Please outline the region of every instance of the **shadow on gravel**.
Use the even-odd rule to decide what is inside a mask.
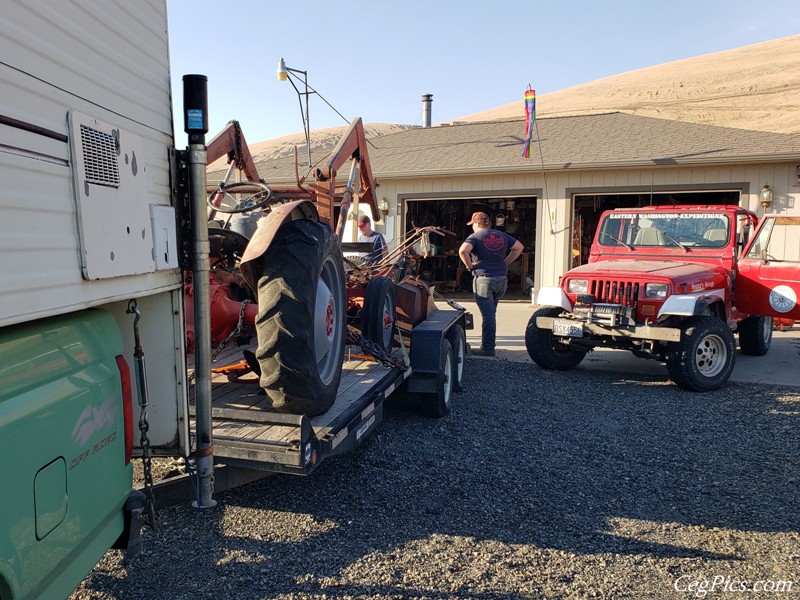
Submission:
[[[800,528],[800,397],[795,390],[730,384],[716,393],[694,394],[657,380],[627,378],[612,373],[547,373],[532,365],[504,361],[468,361],[464,392],[456,396],[452,415],[439,421],[418,416],[412,409],[395,401],[374,436],[356,452],[327,461],[308,478],[280,476],[217,495],[218,510],[196,514],[187,532],[166,527],[149,535],[167,539],[176,535],[208,547],[204,564],[185,565],[195,573],[206,569],[232,583],[257,580],[262,594],[325,593],[329,597],[358,594],[454,596],[395,585],[403,576],[385,565],[425,539],[419,560],[435,562],[461,544],[469,550],[472,539],[501,545],[527,545],[579,554],[636,554],[652,558],[698,558],[706,561],[742,560],[747,557],[705,546],[702,535],[686,535],[687,529],[728,528],[747,532],[795,532]],[[372,567],[379,575],[367,586],[334,583],[322,590],[320,582],[357,579]],[[156,555],[143,558],[137,569],[146,573],[149,561],[157,560],[159,540],[147,540]],[[248,509],[252,523],[239,522],[240,509]],[[291,518],[294,534],[287,534],[282,522]],[[499,598],[502,595],[469,593],[472,598]],[[257,560],[238,563],[235,556],[244,555]],[[213,582],[218,594],[224,581]],[[188,511],[179,506],[164,511]]]

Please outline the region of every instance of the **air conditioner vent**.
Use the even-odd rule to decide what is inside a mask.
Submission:
[[[92,184],[114,187],[120,187],[120,178],[117,155],[117,144],[114,136],[82,124],[80,126],[81,147],[83,155],[85,181]]]

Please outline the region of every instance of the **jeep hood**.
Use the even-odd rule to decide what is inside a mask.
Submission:
[[[565,277],[573,278],[582,276],[597,277],[613,277],[618,278],[627,276],[632,277],[653,276],[673,279],[694,278],[699,276],[717,274],[721,269],[709,264],[702,264],[660,260],[656,261],[640,260],[615,260],[591,263],[577,267],[569,271]]]

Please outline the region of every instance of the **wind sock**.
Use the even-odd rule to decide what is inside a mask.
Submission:
[[[523,153],[521,157],[530,158],[530,148],[532,140],[534,124],[536,113],[536,98],[535,91],[529,87],[524,94],[524,99],[526,119],[526,129]]]

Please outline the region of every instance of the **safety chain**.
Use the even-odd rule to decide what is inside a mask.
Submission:
[[[147,408],[147,401],[141,405],[139,427],[141,434],[142,458],[144,477],[144,491],[146,498],[146,506],[149,524],[152,529],[155,529],[156,524],[155,517],[155,498],[152,474],[151,455],[151,448],[148,435],[149,427]]]
[[[405,364],[393,357],[377,343],[371,341],[364,337],[358,329],[350,325],[347,326],[346,345],[356,345],[360,346],[363,352],[372,356],[382,365],[388,368],[396,368],[402,370],[406,370]]]
[[[242,330],[246,305],[251,302],[248,298],[241,302],[241,303],[238,321],[236,328],[220,344],[212,353],[211,360],[213,362],[221,352],[232,340],[240,335]]]
[[[151,528],[155,530],[155,497],[153,484],[151,460],[152,456],[151,447],[148,435],[149,425],[147,408],[149,403],[148,398],[144,354],[141,344],[138,324],[141,316],[136,300],[130,300],[127,308],[126,313],[135,315],[133,324],[134,334],[134,364],[137,378],[138,398],[138,403],[140,407],[140,417],[139,421],[140,439],[142,450],[142,463],[144,475],[144,489],[148,522]]]

